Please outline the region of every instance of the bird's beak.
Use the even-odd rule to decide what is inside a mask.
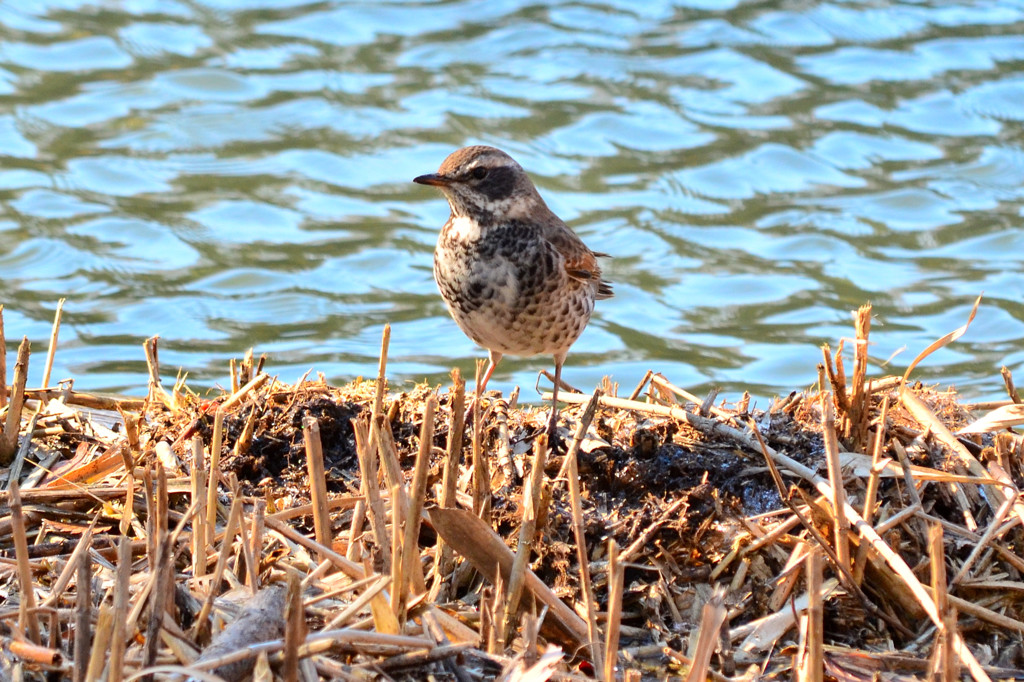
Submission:
[[[422,175],[413,179],[414,183],[433,186],[442,187],[449,185],[451,181],[444,176],[434,173]]]

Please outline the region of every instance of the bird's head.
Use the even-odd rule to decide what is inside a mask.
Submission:
[[[414,179],[416,183],[438,187],[446,196],[454,217],[472,217],[483,223],[492,221],[496,215],[506,219],[523,217],[539,207],[546,208],[529,177],[519,164],[503,151],[492,147],[479,145],[459,149],[448,156],[441,165],[438,172],[419,176]]]

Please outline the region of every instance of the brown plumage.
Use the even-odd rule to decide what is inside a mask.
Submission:
[[[588,324],[596,300],[612,297],[611,285],[602,279],[597,257],[604,255],[591,251],[569,227],[548,208],[524,170],[508,154],[489,146],[472,146],[456,150],[443,161],[438,172],[417,177],[414,182],[439,187],[448,201],[452,213],[440,232],[434,259],[434,275],[444,301],[456,323],[471,339],[489,351],[490,362],[477,393],[482,396],[491,375],[503,355],[533,356],[539,354],[553,355],[555,365],[554,403],[549,430],[554,435],[557,418],[557,393],[561,370],[570,347]]]

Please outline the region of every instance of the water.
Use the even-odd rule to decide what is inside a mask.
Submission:
[[[77,389],[141,393],[147,380],[141,341],[160,334],[164,375],[184,369],[197,389],[227,382],[227,361],[252,346],[269,355],[268,369],[291,382],[312,367],[336,382],[374,373],[382,326],[393,324],[390,374],[396,381],[443,381],[452,365],[470,373],[477,350],[447,317],[431,278],[431,253],[448,208],[436,192],[409,182],[465,143],[488,143],[509,151],[532,175],[549,204],[595,249],[615,255],[606,272],[616,287],[570,355],[565,377],[587,391],[606,373],[631,388],[649,367],[699,394],[717,385],[733,400],[745,389],[762,399],[813,383],[819,345],[851,334],[850,312],[866,301],[874,303],[872,373],[900,371],[920,348],[964,323],[974,298],[984,290],[984,304],[966,337],[928,359],[914,377],[957,386],[971,397],[1000,395],[999,365],[1019,370],[1024,357],[1024,230],[1024,4],[1017,2],[568,2],[543,4],[485,1],[360,3],[131,1],[105,4],[55,0],[0,4],[0,294],[9,338],[27,335],[44,350],[57,298],[68,297],[53,378],[75,377]],[[536,373],[549,359],[506,359],[491,386],[506,390],[517,382],[531,400]],[[29,381],[42,378],[38,359]]]

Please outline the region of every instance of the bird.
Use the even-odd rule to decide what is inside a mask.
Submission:
[[[557,442],[557,401],[562,369],[570,348],[587,326],[597,301],[613,296],[611,284],[603,278],[598,258],[608,256],[588,248],[577,234],[548,207],[524,169],[507,153],[492,146],[476,145],[457,149],[442,162],[437,172],[414,177],[413,182],[438,188],[450,204],[450,216],[441,229],[434,253],[433,274],[444,303],[457,325],[471,340],[488,351],[489,363],[476,392],[476,400],[485,394],[487,383],[504,354],[525,357],[550,354],[554,361],[554,388],[547,432],[551,441]]]

